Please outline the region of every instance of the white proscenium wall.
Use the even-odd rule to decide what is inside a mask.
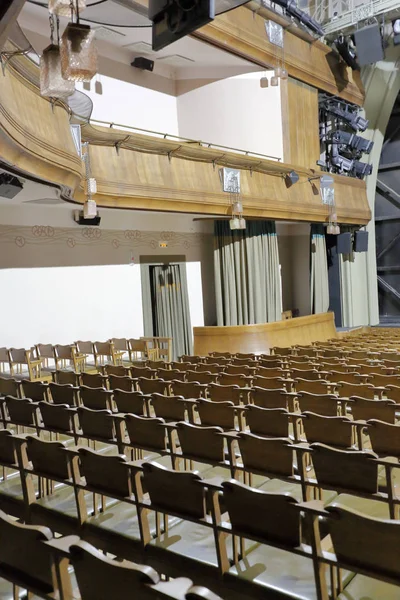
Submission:
[[[190,313],[192,327],[214,323],[212,236],[203,223],[193,223],[192,216],[109,210],[103,208],[101,228],[85,228],[74,225],[71,215],[73,206],[37,206],[28,205],[4,206],[0,205],[0,288],[2,292],[2,310],[0,314],[0,347],[29,347],[38,343],[66,344],[81,339],[104,341],[112,337],[139,337],[144,334],[140,266],[141,256],[166,256],[186,261]],[[165,251],[158,246],[161,240],[167,240],[168,246]]]

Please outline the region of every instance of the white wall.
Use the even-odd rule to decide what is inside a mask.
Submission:
[[[79,340],[104,341],[112,337],[139,337],[143,335],[143,320],[140,264],[133,265],[118,265],[9,269],[0,269],[0,287],[3,291],[2,308],[0,319],[0,346],[13,347],[29,347],[37,343],[67,344]],[[192,326],[204,326],[201,262],[188,262],[187,269],[190,314]]]
[[[103,90],[102,96],[94,91],[95,83],[93,79],[90,91],[83,90],[83,84],[77,84],[77,89],[85,92],[93,101],[93,109],[92,118],[100,120],[157,132],[178,135],[178,124],[176,98],[171,95],[103,75],[100,78]]]
[[[257,153],[283,158],[283,142],[280,87],[260,88],[260,78],[265,72],[255,72],[216,81],[193,90],[179,96],[177,100],[178,112],[179,134],[183,137],[191,138]]]
[[[143,322],[140,277],[140,265],[108,265],[102,266],[7,269],[0,269],[0,286],[3,291],[2,306],[0,321],[0,346],[28,347],[36,343],[57,343],[66,344],[78,340],[104,341],[112,337],[138,337],[143,335]]]

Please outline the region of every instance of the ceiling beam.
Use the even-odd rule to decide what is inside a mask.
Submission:
[[[397,216],[381,216],[375,217],[375,223],[386,222],[391,222],[400,221],[400,214]]]
[[[396,273],[400,272],[400,265],[395,265],[393,266],[381,266],[377,267],[377,271],[380,272],[384,272],[389,273],[396,272]]]
[[[377,261],[393,247],[397,242],[400,238],[400,230],[383,249],[377,255],[376,259]]]
[[[1,50],[8,38],[9,33],[25,3],[25,0],[1,0],[0,5],[0,48]]]
[[[393,163],[380,164],[378,170],[380,172],[396,170],[400,169],[400,162],[391,162]]]

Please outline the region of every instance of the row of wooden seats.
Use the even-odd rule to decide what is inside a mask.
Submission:
[[[111,557],[107,557],[89,543],[82,540],[77,536],[56,537],[48,527],[25,525],[14,520],[0,510],[0,589],[17,599],[21,590],[27,591],[29,597],[73,599],[78,600],[106,600],[121,598],[136,597],[145,600],[153,598],[183,600],[222,600],[204,587],[194,586],[191,580],[182,577],[169,582],[162,581],[158,573],[150,567],[127,561],[117,561]],[[11,584],[10,589],[4,584],[5,580]]]
[[[256,489],[238,482],[204,478],[199,472],[176,472],[153,462],[129,462],[125,457],[103,455],[86,448],[68,448],[59,442],[44,442],[31,437],[21,438],[14,436],[12,440],[19,449],[21,477],[27,482],[28,507],[27,518],[32,524],[49,526],[62,535],[78,534],[84,540],[121,558],[138,561],[145,559],[146,563],[174,578],[183,571],[200,583],[208,584],[225,598],[263,598],[269,592],[295,594],[303,598],[327,600],[355,586],[354,573],[360,572],[365,575],[398,584],[399,570],[397,556],[393,555],[400,535],[398,522],[381,521],[376,515],[363,516],[347,505],[345,497],[340,495],[326,505],[321,502],[300,502],[294,495],[282,495],[272,488]],[[60,493],[49,488],[49,494],[37,499],[33,482],[40,479],[59,484],[59,488],[66,496],[70,488],[76,500],[76,510],[65,514],[65,507],[50,502],[51,497]],[[98,575],[99,584],[111,576],[106,558],[101,565],[96,561],[97,568],[104,571]],[[388,598],[392,588],[383,587],[378,598]],[[65,551],[64,558],[69,556],[62,537],[54,542]],[[357,586],[368,586],[368,581],[358,581]],[[7,545],[3,545],[1,556],[6,556]],[[339,572],[338,567],[343,567],[351,573]],[[164,517],[162,527],[158,517],[161,513]],[[91,595],[90,599],[107,597]],[[110,581],[104,590],[110,591]],[[82,569],[82,577],[89,572]],[[1,565],[8,564],[3,558]]]
[[[300,417],[310,421],[310,441],[314,437],[331,443],[336,441],[336,448],[320,442],[307,443],[286,437],[276,437],[277,433],[283,433],[286,421],[286,433],[290,416],[281,412],[280,419],[275,419],[275,432],[271,426],[271,421],[265,420],[267,436],[243,431],[225,431],[219,427],[203,427],[184,422],[167,422],[161,418],[147,418],[131,414],[114,415],[109,411],[94,411],[84,408],[77,409],[81,430],[77,427],[74,411],[65,407],[57,407],[49,417],[44,408],[48,410],[50,405],[41,402],[36,411],[40,410],[50,426],[36,428],[39,436],[51,431],[73,437],[75,442],[85,439],[138,458],[143,456],[143,452],[151,452],[168,458],[173,468],[178,469],[181,459],[220,468],[237,480],[242,472],[245,481],[251,481],[251,474],[262,476],[262,482],[271,477],[296,485],[305,501],[312,490],[319,494],[321,489],[329,489],[354,495],[364,496],[385,503],[384,511],[393,518],[400,500],[395,493],[395,480],[391,473],[400,467],[399,462],[385,457],[399,454],[398,447],[392,451],[388,444],[388,430],[395,439],[398,432],[394,433],[393,427],[379,422],[366,423],[366,427],[373,429],[373,439],[382,445],[383,457],[371,452],[343,449],[352,445],[351,423],[337,419],[337,423],[327,423],[328,419],[310,414]],[[11,418],[5,425],[23,424],[27,428],[35,427],[35,419],[13,419],[11,411]],[[0,433],[3,444],[10,432],[6,430]],[[306,463],[314,466],[315,473],[304,468]],[[381,466],[386,472],[378,477]],[[253,413],[253,423],[257,423],[257,415]]]

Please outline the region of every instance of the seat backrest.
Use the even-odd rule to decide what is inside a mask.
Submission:
[[[12,378],[6,378],[0,377],[0,396],[4,396],[9,395],[16,397],[18,397],[20,393],[20,382]]]
[[[202,361],[202,357],[201,356],[189,355],[183,355],[179,357],[180,362],[195,364],[199,363]]]
[[[158,378],[159,378],[165,381],[180,380],[180,379],[184,380],[185,376],[185,374],[178,370],[166,369],[158,369]]]
[[[205,386],[195,382],[188,382],[174,381],[171,386],[174,395],[178,395],[185,398],[189,398],[196,399],[202,397],[205,393]]]
[[[277,367],[269,367],[261,366],[256,370],[256,375],[259,376],[267,378],[280,378],[285,377],[285,371],[281,366]]]
[[[111,357],[113,352],[113,347],[112,343],[108,341],[104,342],[102,342],[96,341],[95,343],[94,341],[94,346],[95,354],[102,356],[104,356]]]
[[[187,412],[184,398],[180,396],[167,396],[156,393],[151,396],[151,401],[156,417],[160,417],[168,421],[183,421],[187,420]]]
[[[36,427],[35,418],[37,411],[37,403],[36,403],[29,399],[20,399],[10,396],[6,396],[5,403],[12,423],[33,427]]]
[[[74,434],[74,429],[73,425],[75,413],[67,404],[53,404],[46,402],[40,402],[39,405],[40,411],[45,428],[51,431],[63,431],[70,434]]]
[[[229,401],[218,402],[214,402],[210,400],[203,399],[199,399],[197,403],[197,411],[199,415],[201,424],[207,426],[217,426],[229,430],[235,430],[235,412],[234,403]]]
[[[131,414],[127,414],[125,418],[125,425],[131,445],[137,448],[148,449],[164,452],[167,451],[167,437],[164,418],[149,418]]]
[[[193,366],[193,370],[195,369],[197,373],[201,373],[205,372],[214,374],[218,374],[224,371],[225,370],[225,366],[215,363],[204,363],[206,364],[201,364],[197,365],[197,369],[194,364]]]
[[[297,397],[301,412],[311,412],[319,415],[328,416],[339,416],[341,412],[340,404],[336,396],[329,394],[321,394],[305,392],[300,392]]]
[[[396,550],[400,547],[400,522],[395,520],[386,520],[374,518],[369,515],[363,515],[357,511],[334,504],[326,509],[332,517],[327,519],[327,523],[334,551],[339,564],[345,565],[345,568],[355,572],[367,573],[369,577],[375,577],[381,579],[391,578],[400,581],[400,567]]]
[[[108,378],[109,382],[109,386],[112,391],[117,389],[122,390],[129,392],[135,390],[135,381],[131,377],[127,376],[109,375]]]
[[[0,362],[4,363],[5,362],[9,363],[9,352],[7,348],[5,347],[1,347],[0,350]]]
[[[395,420],[396,410],[399,410],[399,406],[392,401],[382,400],[370,400],[363,398],[355,397],[351,397],[351,401],[350,405],[353,417],[356,420],[367,420],[375,419],[394,424]]]
[[[114,345],[114,349],[118,351],[128,351],[128,340],[125,338],[112,338],[111,341]]]
[[[374,399],[375,395],[375,389],[372,385],[366,384],[358,384],[360,385],[351,384],[341,381],[340,383],[340,387],[338,387],[338,392],[340,397],[347,397],[356,396],[365,398],[370,399]]]
[[[324,416],[310,412],[305,412],[302,421],[306,438],[309,443],[320,442],[330,446],[345,448],[351,448],[353,441],[353,429],[352,422],[348,417],[342,416]]]
[[[65,450],[66,446],[63,442],[57,441],[50,441],[42,440],[28,435],[27,439],[27,454],[28,458],[32,463],[34,469],[38,474],[50,477],[54,477],[58,479],[67,480],[71,478],[71,472],[68,455]]]
[[[177,362],[175,361],[170,363],[171,369],[176,370],[181,372],[185,372],[188,370],[195,370],[196,366],[195,364],[184,362]]]
[[[84,371],[81,375],[81,382],[83,386],[94,388],[107,388],[107,377],[99,373],[85,373]]]
[[[166,513],[170,512],[197,519],[202,519],[206,517],[206,512],[205,489],[199,483],[202,478],[198,472],[182,471],[176,471],[167,469],[161,465],[154,462],[145,462],[143,465],[143,476],[144,486],[150,497],[152,508]]]
[[[24,379],[22,382],[22,391],[23,397],[32,399],[34,401],[40,401],[48,399],[48,384],[43,382],[26,380]]]
[[[9,355],[12,362],[20,364],[28,364],[27,361],[27,352],[25,348],[20,348],[18,349],[14,348],[10,348],[9,351]]]
[[[168,388],[168,382],[158,379],[148,379],[144,377],[139,377],[138,382],[139,389],[145,394],[149,394],[158,393],[163,395],[167,392]]]
[[[372,450],[379,456],[392,456],[400,458],[400,427],[397,425],[387,423],[380,420],[370,420],[368,423],[368,434],[371,442]]]
[[[18,463],[15,443],[15,439],[13,434],[10,430],[4,429],[0,431],[0,465],[16,468]]]
[[[54,349],[52,344],[37,344],[36,348],[38,356],[42,358],[54,358]]]
[[[140,367],[136,365],[135,365],[130,368],[131,372],[131,376],[134,378],[141,377],[149,378],[154,378],[156,375],[156,370],[152,369],[149,367]]]
[[[187,381],[192,382],[196,382],[209,385],[210,383],[214,383],[218,380],[218,375],[210,372],[186,371],[186,377]]]
[[[44,543],[52,539],[53,535],[47,527],[28,525],[17,522],[0,510],[0,575],[3,570],[7,578],[15,575],[18,585],[42,597],[58,597],[57,585],[53,563],[52,549]]]
[[[98,453],[88,448],[79,448],[80,466],[80,472],[85,477],[87,485],[91,487],[93,491],[110,495],[117,498],[128,498],[132,497],[132,484],[131,471],[129,465],[125,456],[120,455],[110,456]]]
[[[267,389],[281,389],[285,387],[285,383],[282,377],[263,377],[258,375],[253,378],[253,382],[252,384],[253,388],[257,387]]]
[[[66,404],[70,406],[73,406],[77,405],[77,388],[69,384],[62,384],[51,382],[49,385],[49,387],[52,399],[55,404]]]
[[[260,407],[265,408],[287,408],[287,393],[284,388],[270,389],[259,387],[254,386],[251,391],[251,396],[253,404]]]
[[[293,461],[294,457],[294,453],[291,447],[292,441],[287,438],[266,438],[246,432],[238,432],[238,442],[243,463],[245,470],[251,472],[255,471],[275,474],[285,476],[293,476],[294,472]]]
[[[139,598],[143,600],[159,597],[165,597],[162,591],[158,597],[157,591],[152,590],[153,585],[159,583],[159,577],[152,567],[129,562],[125,560],[119,561],[106,557],[102,553],[86,542],[80,541],[70,547],[71,561],[79,588],[81,600],[108,600],[120,598]]]
[[[296,380],[301,379],[299,380],[318,381],[324,379],[321,375],[319,371],[315,370],[302,370],[295,368],[290,368],[290,377]]]
[[[211,383],[208,388],[208,396],[213,402],[230,401],[236,404],[240,404],[240,386],[234,384],[228,385],[224,385],[213,383]]]
[[[303,392],[301,391],[308,392],[314,394],[320,394],[325,395],[331,391],[329,386],[326,381],[321,380],[317,381],[313,380],[308,380],[300,378],[296,378],[295,388],[297,392]]]
[[[147,353],[147,345],[145,341],[144,340],[136,339],[131,338],[127,340],[131,352],[137,352],[145,354]]]
[[[311,445],[312,453],[312,461],[319,486],[342,490],[372,494],[378,492],[378,466],[374,459],[376,455],[362,451],[346,450],[335,448],[319,443],[315,443]]]
[[[79,353],[82,354],[86,354],[90,355],[94,353],[93,341],[81,341],[81,340],[76,342],[76,346]]]
[[[115,389],[113,397],[116,404],[118,412],[123,413],[129,413],[138,415],[143,416],[145,415],[145,407],[144,396],[142,392],[134,391],[126,391],[119,389]]]
[[[110,377],[111,375],[120,377],[131,376],[131,367],[127,367],[122,365],[116,365],[108,364],[104,366],[104,371],[107,376]]]
[[[361,379],[358,372],[346,372],[346,373],[339,371],[330,369],[330,372],[326,379],[333,383],[344,382],[357,385],[361,383]],[[340,392],[340,387],[339,390]]]
[[[289,424],[290,424],[288,412],[285,408],[264,408],[254,405],[246,405],[246,421],[251,433],[262,436],[285,438],[289,438]]]
[[[111,409],[111,398],[112,392],[103,388],[90,388],[86,386],[80,386],[80,394],[81,400],[84,406],[93,410]]]
[[[215,357],[230,358],[235,355],[229,352],[219,352],[215,351],[210,353],[210,356]]]
[[[218,379],[218,383],[221,385],[236,385],[240,387],[245,387],[250,385],[249,379],[247,379],[245,375],[237,374],[232,374],[221,373]]]
[[[62,359],[68,360],[72,360],[74,347],[71,345],[62,345],[58,344],[54,346],[55,353],[57,358]]]
[[[80,425],[84,436],[91,438],[91,437],[106,441],[115,441],[116,439],[115,426],[111,411],[106,409],[104,410],[93,410],[83,406],[77,408],[77,411]]]
[[[223,461],[225,457],[224,450],[224,438],[219,434],[223,433],[223,429],[219,427],[202,427],[187,423],[181,422],[177,424],[178,436],[183,455],[189,457],[193,457],[203,461],[219,462]]]
[[[371,372],[370,374],[371,380],[369,380],[371,384],[377,387],[383,386],[384,387],[391,385],[400,385],[400,378],[396,375],[386,375],[381,373]]]
[[[300,511],[296,508],[297,500],[290,496],[281,494],[277,494],[255,489],[236,481],[232,480],[222,482],[223,492],[223,502],[228,513],[233,533],[242,537],[249,537],[264,538],[266,542],[273,542],[291,547],[298,547],[301,541],[301,526]]]
[[[73,371],[65,370],[55,370],[53,377],[56,383],[63,384],[70,384],[74,386],[80,386],[80,374]]]

